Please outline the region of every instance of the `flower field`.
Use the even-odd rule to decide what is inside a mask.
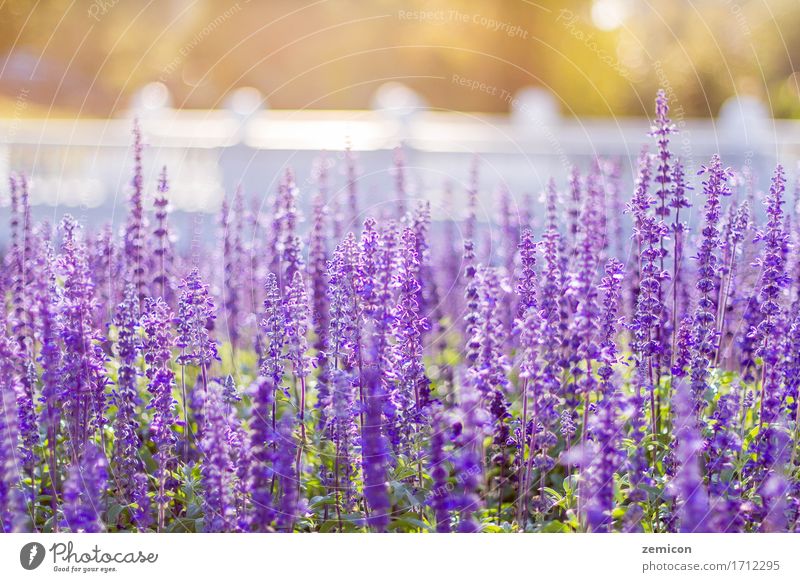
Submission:
[[[658,93],[649,149],[642,151],[631,188],[619,161],[599,159],[550,182],[540,200],[528,197],[517,206],[510,192],[498,187],[492,224],[477,221],[480,163],[464,169],[470,176],[465,193],[449,189],[450,221],[432,220],[430,203],[411,197],[402,149],[395,153],[394,181],[385,185],[392,212],[364,213],[355,153],[344,153],[342,188],[334,187],[330,163],[319,163],[311,191],[300,191],[290,169],[263,209],[238,192],[224,200],[215,241],[178,242],[169,214],[169,178],[165,167],[152,197],[145,194],[141,131],[134,127],[134,171],[123,228],[89,228],[67,215],[58,225],[32,221],[26,177],[12,177],[9,241],[3,253],[0,365],[0,525],[5,532],[778,532],[800,530],[800,204],[800,193],[778,165],[764,193],[748,170],[728,169],[718,156],[690,171],[669,148],[675,133],[664,94]]]

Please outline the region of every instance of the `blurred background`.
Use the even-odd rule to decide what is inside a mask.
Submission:
[[[206,109],[219,107],[234,87],[256,87],[276,109],[367,109],[378,86],[387,79],[400,79],[424,98],[431,107],[464,111],[507,112],[505,100],[481,91],[466,91],[450,82],[451,75],[479,76],[483,82],[513,92],[530,85],[547,88],[557,97],[560,112],[570,115],[643,115],[650,112],[652,94],[668,80],[687,116],[714,116],[728,97],[741,92],[761,98],[776,117],[800,116],[798,93],[800,78],[800,4],[795,0],[464,0],[327,0],[314,2],[299,0],[5,0],[0,8],[0,46],[2,111],[13,112],[18,90],[24,85],[29,92],[27,115],[51,114],[105,117],[125,111],[138,90],[148,82],[161,81],[169,89],[175,107]]]
[[[656,89],[665,88],[680,135],[672,143],[691,168],[706,161],[711,153],[721,151],[732,166],[748,165],[763,178],[776,158],[793,163],[800,155],[800,3],[796,0],[369,0],[6,0],[0,3],[0,180],[19,170],[31,177],[34,203],[55,208],[82,207],[88,216],[109,216],[129,190],[131,118],[140,117],[149,146],[145,158],[150,190],[162,165],[168,165],[173,184],[172,198],[177,211],[216,212],[224,194],[241,184],[253,197],[273,191],[282,168],[292,164],[303,185],[310,188],[323,151],[334,165],[347,145],[359,154],[362,191],[378,196],[386,187],[393,148],[403,143],[413,191],[435,200],[448,182],[461,191],[469,176],[469,157],[483,161],[482,183],[488,197],[501,180],[518,196],[537,191],[552,174],[563,184],[569,164],[587,165],[596,154],[621,159],[627,170],[647,137]],[[342,172],[333,172],[333,197],[343,186]]]

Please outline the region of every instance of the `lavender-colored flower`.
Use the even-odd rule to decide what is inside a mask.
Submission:
[[[283,350],[286,341],[284,331],[284,318],[283,305],[277,279],[274,273],[268,273],[265,283],[266,296],[264,302],[264,310],[265,316],[260,324],[267,343],[261,362],[261,374],[272,381],[274,387],[280,386],[282,382],[284,369],[283,364]]]
[[[330,328],[328,334],[327,356],[332,362],[332,369],[341,366],[350,367],[356,363],[357,347],[357,305],[356,282],[359,251],[354,235],[350,232],[337,247],[328,266],[329,297],[330,303]]]
[[[576,271],[567,290],[567,294],[575,308],[569,331],[570,337],[570,348],[567,356],[568,366],[578,393],[583,393],[585,400],[596,386],[592,370],[592,363],[599,355],[598,335],[599,311],[597,300],[597,288],[595,283],[598,267],[598,258],[602,250],[604,235],[600,219],[601,213],[599,206],[602,203],[598,171],[596,167],[587,179],[586,194],[584,198],[584,208],[581,220],[582,227],[576,247],[575,267]],[[577,403],[577,395],[570,393],[567,396],[567,403],[573,405]]]
[[[680,531],[684,533],[701,533],[711,531],[709,498],[702,476],[700,464],[703,442],[698,432],[695,413],[696,407],[694,400],[684,381],[679,381],[673,398],[676,416],[674,432],[677,443],[676,453],[678,465],[677,471],[669,485],[670,493],[678,499]]]
[[[518,248],[520,259],[520,270],[517,279],[518,281],[516,290],[519,297],[517,313],[519,318],[523,318],[528,309],[537,307],[537,290],[536,259],[537,245],[534,240],[534,236],[531,228],[524,228],[520,237]],[[518,326],[520,322],[518,319]]]
[[[393,165],[391,173],[394,178],[395,184],[395,196],[396,200],[397,216],[402,218],[406,214],[408,194],[406,180],[406,162],[404,149],[401,145],[394,149],[393,156]]]
[[[286,358],[291,365],[293,373],[297,378],[302,379],[308,376],[310,369],[309,357],[306,353],[308,349],[307,334],[309,322],[309,305],[303,277],[300,271],[296,271],[287,293],[284,310],[284,323],[283,332],[287,349]]]
[[[292,416],[285,414],[277,421],[276,446],[274,469],[280,491],[278,507],[277,526],[280,530],[288,532],[292,531],[297,517],[299,485],[295,459],[297,447],[297,442],[294,433],[295,422]]]
[[[358,156],[349,145],[345,151],[345,168],[347,199],[349,214],[350,224],[357,225],[359,220],[358,182],[360,170],[358,166]]]
[[[478,272],[479,325],[476,330],[477,334],[470,341],[479,345],[477,360],[470,371],[471,381],[487,404],[493,421],[494,443],[499,450],[499,461],[505,461],[504,449],[508,442],[510,433],[508,424],[510,416],[506,394],[509,388],[507,373],[510,367],[507,356],[503,353],[505,334],[499,316],[504,284],[495,268],[481,267]]]
[[[155,457],[157,467],[154,475],[158,484],[158,490],[154,500],[158,506],[158,525],[161,530],[165,525],[167,507],[170,501],[170,494],[168,484],[168,474],[175,462],[175,446],[178,440],[172,427],[178,422],[175,412],[176,402],[171,394],[175,384],[174,374],[169,365],[172,355],[172,348],[175,343],[170,324],[172,320],[172,316],[166,303],[160,298],[146,298],[141,324],[144,335],[142,350],[147,367],[148,389],[152,397],[146,408],[153,410],[153,417],[150,424],[150,436],[157,449]]]
[[[447,465],[450,456],[445,454],[444,449],[447,428],[443,416],[442,410],[437,406],[432,418],[432,431],[430,439],[429,460],[429,468],[432,479],[432,487],[430,504],[433,508],[436,521],[436,532],[441,533],[447,533],[451,532],[450,517],[450,511],[452,504],[448,482],[449,472]]]
[[[102,328],[113,316],[113,312],[120,299],[119,294],[120,281],[124,280],[118,247],[114,237],[111,224],[106,224],[94,238],[87,241],[89,268],[95,283],[95,294],[98,305],[94,322],[95,327]]]
[[[353,501],[353,478],[355,471],[353,451],[359,440],[358,419],[360,408],[352,376],[343,370],[335,369],[331,371],[331,409],[329,413],[329,425],[328,432],[335,448],[334,467],[334,486],[337,508],[346,512],[351,508]]]
[[[155,222],[152,234],[154,240],[152,254],[153,266],[155,273],[152,285],[152,293],[163,298],[167,304],[174,307],[175,293],[174,271],[175,267],[175,252],[172,237],[169,226],[169,200],[167,196],[169,189],[166,165],[162,170],[158,185],[157,195],[154,201],[155,213]]]
[[[81,453],[83,446],[94,432],[101,432],[107,421],[105,417],[107,403],[105,389],[107,382],[105,367],[106,357],[100,345],[100,334],[92,327],[93,315],[97,305],[93,295],[93,283],[87,264],[85,247],[78,238],[78,223],[70,216],[66,216],[61,224],[63,232],[62,253],[58,260],[58,267],[64,280],[64,287],[59,308],[58,331],[63,343],[63,353],[59,384],[62,391],[63,412],[68,421],[68,430],[73,461],[77,460]]]
[[[313,221],[309,249],[309,261],[307,269],[311,293],[311,321],[314,332],[313,348],[316,353],[317,383],[318,398],[316,405],[319,412],[318,426],[323,427],[325,423],[322,412],[325,407],[321,405],[327,398],[328,369],[329,365],[326,353],[328,329],[330,325],[326,275],[328,255],[326,239],[326,226],[327,218],[324,197],[319,193],[313,200]]]
[[[625,531],[632,532],[641,531],[641,520],[643,513],[642,504],[647,498],[646,488],[652,484],[652,476],[643,442],[646,430],[644,390],[647,381],[642,377],[645,372],[640,366],[634,370],[634,390],[625,405],[629,413],[628,421],[630,428],[630,437],[633,442],[632,451],[625,463],[625,468],[629,476],[630,488],[628,495],[628,507],[624,519]]]
[[[406,445],[414,429],[414,424],[420,424],[427,413],[430,402],[430,382],[424,372],[422,335],[429,326],[428,320],[420,315],[418,300],[419,285],[418,280],[419,259],[416,248],[416,237],[412,230],[406,229],[403,234],[403,253],[396,281],[399,292],[398,300],[393,311],[391,329],[395,340],[391,376],[397,388],[392,393],[392,403],[397,415],[391,420],[400,424],[401,446]]]
[[[620,450],[620,441],[623,433],[618,418],[618,395],[608,390],[598,406],[598,413],[591,421],[591,431],[593,436],[591,461],[588,470],[588,482],[584,489],[588,497],[585,509],[587,530],[597,532],[608,532],[612,529],[614,502],[614,476],[622,467],[623,456]]]
[[[107,462],[102,450],[92,443],[86,445],[81,460],[70,467],[69,475],[64,485],[64,523],[73,532],[99,533],[105,530],[102,520],[102,513],[105,506],[103,499],[105,494],[108,476],[107,471]]]
[[[209,332],[209,325],[216,318],[214,304],[208,292],[208,285],[202,282],[198,269],[194,268],[186,279],[180,283],[180,294],[176,324],[178,335],[175,345],[181,349],[181,355],[178,359],[179,364],[195,364],[206,370],[214,360],[218,360],[217,342],[212,339]]]
[[[145,242],[144,235],[146,227],[143,206],[144,182],[142,160],[143,149],[142,134],[138,120],[134,120],[133,132],[134,142],[134,174],[132,180],[132,189],[128,202],[128,213],[124,235],[124,254],[127,280],[134,283],[140,301],[143,301],[147,291],[145,280]]]
[[[674,362],[674,353],[678,346],[677,336],[679,332],[678,322],[683,316],[688,306],[680,303],[680,292],[685,289],[682,284],[683,274],[683,259],[686,225],[681,219],[681,210],[692,207],[686,196],[687,191],[693,189],[686,183],[684,167],[680,160],[675,160],[672,171],[671,181],[673,185],[671,198],[668,206],[676,211],[671,227],[673,237],[672,306],[672,318],[671,325],[673,337],[673,344],[671,348],[671,356]]]
[[[60,375],[62,354],[58,342],[56,316],[60,300],[54,272],[54,261],[52,245],[48,242],[41,246],[36,265],[37,270],[41,273],[42,283],[36,291],[39,317],[38,339],[40,346],[39,362],[41,367],[41,391],[39,400],[42,405],[40,415],[40,424],[44,426],[48,447],[47,461],[50,475],[56,476],[51,482],[51,508],[56,514],[57,500],[56,483],[58,472],[57,466],[56,445],[60,431],[61,411],[61,400]]]
[[[455,457],[454,464],[460,483],[454,498],[454,509],[459,511],[458,531],[464,533],[478,532],[481,526],[476,522],[474,514],[481,510],[483,503],[479,493],[483,481],[484,465],[482,457],[482,442],[488,422],[487,416],[480,404],[480,396],[476,389],[467,382],[462,388],[461,406],[459,411],[461,418],[461,432],[458,438],[458,451]]]
[[[280,282],[282,287],[289,284],[293,281],[295,272],[304,269],[302,250],[302,243],[297,231],[297,225],[300,220],[299,212],[297,207],[298,191],[292,172],[287,169],[283,186],[283,205],[282,210],[280,252],[282,278]]]
[[[767,227],[756,236],[756,241],[764,241],[764,255],[755,263],[761,270],[761,283],[759,293],[761,320],[758,326],[750,332],[760,341],[756,354],[763,359],[762,388],[759,425],[775,421],[780,403],[780,398],[776,365],[779,359],[780,338],[775,338],[783,311],[781,303],[782,296],[791,281],[786,273],[785,247],[788,243],[788,234],[784,231],[783,214],[785,179],[782,166],[777,165],[766,202]]]
[[[143,464],[139,456],[141,444],[138,432],[140,426],[136,416],[136,408],[139,404],[138,389],[138,371],[137,362],[141,349],[139,337],[139,303],[135,286],[130,282],[126,287],[123,301],[117,308],[114,319],[117,330],[116,353],[121,362],[117,374],[117,384],[112,393],[112,400],[117,410],[114,420],[115,439],[114,448],[117,469],[114,473],[114,481],[123,498],[137,504],[137,508],[134,512],[134,519],[139,529],[147,529],[151,523],[147,493],[147,479]]]
[[[603,292],[603,298],[600,334],[601,340],[599,346],[599,357],[601,364],[597,372],[601,379],[601,391],[605,396],[610,392],[609,382],[613,374],[613,367],[619,360],[618,350],[616,342],[620,320],[619,313],[622,290],[622,284],[624,277],[624,266],[618,259],[612,258],[607,261],[604,269],[606,274],[602,279],[599,287]]]
[[[706,470],[709,492],[712,497],[729,497],[737,495],[735,480],[726,480],[724,472],[734,470],[736,461],[741,450],[742,445],[738,420],[740,405],[740,398],[738,390],[733,390],[729,393],[720,396],[715,409],[711,417],[713,428],[703,447],[707,453]]]
[[[221,386],[216,382],[211,382],[208,387],[208,392],[204,417],[203,438],[201,448],[203,454],[201,468],[203,491],[203,502],[204,516],[203,527],[205,532],[226,532],[235,530],[236,512],[234,495],[233,470],[228,435],[229,428]]]
[[[28,529],[24,497],[21,488],[22,477],[17,457],[18,439],[16,401],[14,396],[16,379],[13,370],[13,361],[10,357],[13,352],[12,342],[3,329],[0,335],[0,403],[0,532],[7,533],[24,531]]]
[[[250,490],[252,505],[250,524],[255,531],[269,531],[276,516],[276,512],[272,494],[272,486],[274,475],[273,466],[276,445],[274,423],[275,386],[273,379],[261,376],[257,379],[254,386],[251,428],[250,451],[252,461],[250,467]]]
[[[222,230],[222,246],[224,269],[223,302],[226,330],[232,346],[236,350],[240,345],[241,328],[243,324],[242,315],[242,298],[245,282],[242,277],[244,270],[244,254],[242,238],[243,224],[243,206],[241,189],[239,188],[234,196],[234,211],[232,213],[227,199],[223,200],[221,213],[220,226]]]
[[[633,350],[637,365],[646,371],[641,377],[647,382],[646,389],[650,394],[652,423],[655,432],[655,415],[654,384],[659,375],[660,361],[665,347],[659,342],[658,331],[664,320],[664,307],[662,297],[662,282],[669,276],[660,266],[665,251],[662,247],[662,239],[668,231],[662,220],[658,217],[651,214],[650,207],[655,203],[649,192],[652,158],[643,150],[639,164],[639,172],[632,201],[628,207],[634,218],[634,235],[637,242],[639,262],[639,289],[634,315],[629,326],[633,336]]]
[[[719,156],[714,155],[711,160],[710,165],[701,167],[700,174],[707,174],[707,178],[703,183],[706,198],[703,237],[697,253],[698,273],[697,287],[699,296],[693,318],[693,349],[691,365],[691,388],[696,412],[700,412],[705,405],[704,395],[707,387],[708,368],[712,364],[718,344],[716,328],[716,318],[717,306],[714,297],[717,285],[718,260],[720,209],[722,197],[731,195],[731,191],[728,182],[731,175],[730,169],[723,169]]]
[[[763,501],[763,517],[760,530],[766,532],[787,532],[787,512],[788,508],[787,497],[790,491],[790,482],[785,472],[790,451],[795,444],[792,440],[784,427],[777,427],[767,431],[766,458],[768,459],[767,474],[759,488],[759,493]]]
[[[364,484],[364,494],[369,510],[368,523],[373,530],[380,532],[385,531],[389,520],[390,502],[387,484],[387,472],[389,457],[387,442],[382,429],[382,416],[384,393],[379,369],[371,366],[364,369],[362,385],[365,392],[365,418],[362,428],[361,438],[362,448],[362,465]]]
[[[666,219],[670,214],[668,202],[668,197],[673,176],[671,168],[672,156],[669,149],[669,135],[678,132],[668,117],[669,111],[668,99],[664,90],[659,90],[656,99],[656,119],[651,128],[650,135],[656,138],[658,147],[658,163],[654,180],[658,185],[656,193],[660,205],[656,210],[656,215],[662,219]]]

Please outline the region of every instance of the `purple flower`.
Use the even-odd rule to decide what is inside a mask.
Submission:
[[[206,370],[214,360],[218,360],[217,342],[211,338],[209,330],[210,323],[216,318],[214,305],[208,291],[208,285],[202,282],[198,269],[194,268],[186,279],[180,283],[180,294],[176,324],[178,335],[175,345],[181,349],[181,355],[178,359],[179,364],[195,364]]]
[[[64,485],[64,522],[71,532],[99,533],[105,530],[102,520],[102,513],[105,506],[103,500],[107,484],[107,461],[102,451],[96,446],[90,443],[85,446],[81,461],[70,466],[69,475]]]
[[[450,511],[452,504],[448,482],[449,472],[447,464],[450,460],[449,455],[445,455],[444,448],[447,428],[443,416],[442,410],[437,406],[433,416],[432,431],[430,439],[429,462],[429,468],[432,479],[432,487],[430,504],[434,511],[436,522],[436,532],[441,533],[447,533],[451,532],[450,521]]]
[[[236,511],[234,495],[234,479],[228,435],[229,425],[222,393],[222,387],[216,382],[211,382],[208,386],[208,392],[204,417],[203,437],[201,448],[203,454],[201,468],[203,491],[203,505],[204,513],[203,528],[206,533],[234,531]]]
[[[259,377],[254,384],[251,430],[250,451],[252,461],[250,468],[250,490],[253,510],[250,522],[256,531],[269,531],[276,515],[275,507],[272,496],[272,486],[274,474],[273,466],[276,445],[274,424],[275,386],[271,378]]]
[[[358,181],[360,171],[358,165],[358,157],[349,145],[345,151],[345,169],[347,198],[350,217],[350,224],[357,225],[359,218]]]
[[[677,385],[673,402],[675,410],[675,422],[674,433],[677,444],[676,454],[678,466],[676,473],[669,485],[670,492],[678,501],[679,508],[678,515],[681,533],[702,533],[711,531],[709,498],[702,476],[700,463],[703,443],[697,430],[696,405],[684,381],[680,380]]]
[[[156,274],[153,280],[152,294],[163,298],[168,304],[174,306],[175,294],[174,271],[175,253],[168,220],[169,212],[169,201],[167,197],[169,186],[167,179],[167,171],[166,166],[162,169],[157,191],[158,193],[154,201],[155,213],[155,222],[152,234],[154,239],[153,258],[153,267]]]
[[[783,212],[785,181],[783,169],[779,164],[776,169],[766,201],[767,225],[765,229],[757,234],[756,241],[764,241],[764,252],[762,257],[755,262],[761,270],[761,283],[759,293],[761,321],[751,334],[760,342],[756,354],[763,359],[763,367],[760,424],[772,422],[776,419],[780,402],[777,374],[775,368],[780,356],[779,320],[783,313],[782,298],[784,291],[790,284],[790,280],[786,273],[786,260],[784,251],[788,241],[788,234],[784,231]]]
[[[240,347],[240,341],[241,329],[244,322],[242,316],[242,297],[246,282],[242,276],[245,266],[245,256],[243,247],[242,236],[244,225],[243,207],[241,188],[238,188],[234,197],[234,211],[230,212],[230,207],[227,199],[223,199],[222,206],[220,224],[222,231],[222,242],[224,281],[223,286],[223,303],[225,319],[225,326],[233,349]]]
[[[322,427],[325,423],[322,404],[327,398],[328,369],[329,365],[325,350],[327,346],[327,336],[329,325],[329,310],[326,275],[328,256],[326,233],[327,215],[323,196],[319,194],[314,197],[313,204],[313,224],[310,236],[309,261],[307,269],[311,292],[311,321],[314,332],[314,341],[312,347],[317,354],[315,363],[317,370],[317,389],[319,396],[315,405],[319,412],[318,426]]]
[[[21,489],[22,479],[17,461],[18,439],[16,402],[14,396],[16,379],[13,372],[12,360],[10,359],[12,342],[3,329],[0,339],[0,408],[0,532],[6,533],[26,531],[28,529],[25,502]]]
[[[284,321],[283,332],[287,349],[286,358],[291,365],[293,373],[297,378],[304,379],[309,373],[310,367],[309,358],[306,353],[308,348],[307,335],[309,320],[309,306],[303,277],[300,271],[296,271],[286,296],[284,311]]]
[[[614,476],[623,467],[623,455],[620,441],[623,433],[618,417],[618,395],[609,390],[603,397],[598,406],[598,414],[591,420],[593,440],[590,445],[593,449],[588,470],[588,482],[584,489],[588,498],[586,505],[586,524],[588,530],[596,532],[608,532],[612,530],[614,502]]]
[[[365,418],[362,428],[361,438],[362,448],[362,465],[364,484],[364,494],[369,510],[368,522],[373,531],[384,532],[389,522],[390,501],[387,484],[388,477],[387,472],[389,457],[387,442],[382,429],[383,425],[382,416],[384,393],[381,383],[380,370],[371,366],[364,369],[362,382],[365,392]]]
[[[459,413],[461,418],[461,432],[457,440],[458,449],[454,462],[455,471],[459,476],[459,484],[454,497],[454,507],[459,513],[458,532],[471,533],[479,531],[480,525],[475,519],[474,514],[482,508],[483,502],[479,493],[484,479],[484,469],[482,455],[482,444],[488,419],[480,404],[480,394],[467,382],[462,387],[462,395]]]
[[[698,267],[698,280],[696,285],[699,295],[693,318],[693,327],[691,371],[691,389],[697,413],[705,407],[704,397],[707,386],[708,369],[713,362],[718,343],[716,328],[716,315],[717,309],[715,293],[717,286],[718,261],[717,250],[720,244],[719,235],[720,209],[722,197],[729,196],[731,192],[728,183],[731,173],[729,169],[723,169],[719,157],[714,155],[708,167],[703,166],[699,174],[708,174],[707,179],[703,183],[706,197],[704,227],[702,233],[702,240],[696,256]]]
[[[144,185],[142,159],[143,147],[142,134],[138,120],[134,120],[133,132],[134,142],[134,174],[132,180],[132,189],[128,202],[128,214],[124,234],[124,257],[127,270],[125,274],[129,281],[134,282],[140,302],[147,293],[145,282],[145,248],[144,234],[146,226],[143,209],[143,201]]]
[[[430,403],[430,382],[425,374],[422,335],[429,327],[428,320],[420,315],[418,300],[419,287],[418,278],[419,260],[416,247],[416,237],[412,230],[406,229],[403,234],[403,250],[395,284],[398,288],[399,295],[392,314],[391,330],[395,341],[392,359],[391,378],[397,387],[392,392],[392,404],[396,416],[390,420],[399,425],[397,429],[400,434],[400,447],[407,445],[415,424],[422,423]]]
[[[668,99],[663,89],[658,91],[656,99],[656,119],[651,128],[650,135],[656,138],[658,147],[656,175],[654,180],[658,185],[656,194],[661,205],[656,209],[656,215],[665,220],[670,215],[667,197],[669,193],[673,175],[671,168],[671,154],[669,148],[669,135],[678,132],[668,117],[669,111]]]
[[[536,259],[537,245],[534,240],[534,236],[531,228],[526,228],[522,231],[518,247],[520,259],[520,270],[517,279],[517,293],[519,297],[518,313],[518,317],[523,317],[529,308],[535,308],[537,305],[537,290]]]
[[[281,531],[292,532],[297,516],[300,486],[298,478],[295,459],[297,447],[297,442],[294,433],[294,427],[295,423],[292,415],[285,414],[277,421],[276,444],[276,449],[274,465],[274,470],[280,490],[278,507],[277,526]]]
[[[94,287],[88,268],[85,246],[78,240],[78,223],[70,216],[64,216],[61,227],[64,233],[61,255],[58,260],[58,268],[64,280],[64,287],[59,307],[58,329],[63,345],[63,355],[59,382],[62,392],[63,412],[68,421],[68,431],[73,461],[78,459],[84,445],[92,434],[102,431],[107,421],[105,417],[107,403],[105,389],[107,382],[105,367],[106,357],[100,345],[100,334],[91,326],[96,305],[93,293]]]
[[[139,304],[135,286],[130,282],[126,287],[123,301],[118,307],[113,320],[117,330],[116,353],[121,363],[117,373],[117,386],[112,392],[112,400],[117,409],[114,421],[115,437],[114,450],[117,467],[114,481],[124,499],[137,504],[137,509],[133,512],[135,521],[140,530],[148,528],[151,523],[147,493],[147,478],[139,453],[141,442],[138,434],[139,424],[136,415],[136,408],[139,403],[138,390],[138,373],[137,362],[141,349],[139,337]]]
[[[173,372],[169,366],[175,341],[171,328],[172,315],[163,299],[146,298],[141,324],[144,335],[142,350],[147,367],[148,387],[151,399],[146,407],[154,412],[150,425],[150,437],[156,446],[155,458],[157,467],[154,475],[158,484],[158,490],[154,500],[158,506],[158,520],[159,530],[164,529],[167,507],[170,501],[170,493],[168,485],[168,474],[175,463],[175,446],[178,440],[172,428],[177,422],[175,411],[176,402],[172,395],[175,382]]]

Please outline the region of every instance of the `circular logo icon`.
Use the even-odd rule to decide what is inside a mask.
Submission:
[[[45,549],[43,545],[37,542],[30,542],[23,546],[20,552],[20,562],[23,568],[27,570],[33,570],[41,565],[45,557]]]

